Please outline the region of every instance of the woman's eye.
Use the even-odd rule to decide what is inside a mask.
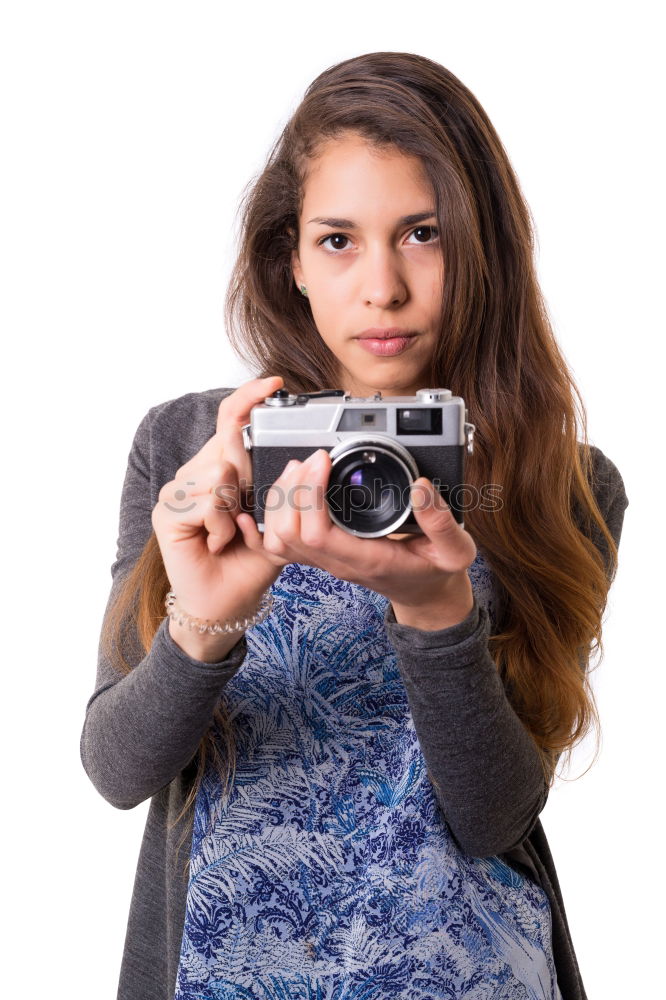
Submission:
[[[326,244],[329,240],[334,241],[348,241],[348,237],[342,234],[332,234],[319,241],[319,244],[322,245]],[[336,245],[332,250],[340,250],[346,248]]]
[[[426,243],[430,241],[430,236],[434,234],[436,240],[438,236],[438,231],[436,227],[432,226],[421,226],[413,230],[411,235],[418,234],[427,234],[424,240],[418,239],[417,242],[422,243]]]

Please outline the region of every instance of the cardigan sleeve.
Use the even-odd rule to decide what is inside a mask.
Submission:
[[[147,799],[170,782],[191,761],[208,726],[223,688],[242,664],[247,651],[244,633],[225,659],[217,663],[205,663],[191,658],[171,638],[166,615],[160,623],[147,654],[139,641],[136,629],[129,628],[122,642],[122,653],[133,669],[124,675],[104,656],[100,637],[95,688],[86,706],[80,742],[81,761],[90,780],[102,796],[118,809],[129,809]],[[152,531],[151,468],[151,419],[155,407],[141,421],[132,444],[121,497],[117,557],[111,568],[112,585],[103,620],[103,628],[116,594],[140,554]]]
[[[515,850],[533,829],[548,798],[548,788],[533,740],[510,704],[487,644],[491,626],[486,610],[474,598],[474,606],[465,620],[451,627],[429,631],[397,623],[390,602],[385,613],[385,629],[396,652],[398,666],[406,688],[415,728],[441,809],[460,848],[471,857],[490,857]],[[617,546],[628,501],[619,471],[598,449],[594,449],[597,476],[594,495]]]

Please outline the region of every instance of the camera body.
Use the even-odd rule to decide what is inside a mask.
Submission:
[[[362,537],[380,537],[394,532],[421,533],[409,497],[410,484],[420,476],[428,477],[448,503],[457,522],[463,525],[463,512],[457,502],[464,479],[465,454],[472,454],[474,426],[468,422],[463,399],[447,389],[419,389],[414,396],[383,397],[380,392],[371,397],[354,397],[341,390],[328,390],[318,393],[291,394],[282,388],[251,409],[250,423],[243,427],[243,441],[252,458],[254,500],[252,511],[259,530],[263,532],[267,493],[290,459],[304,460],[321,447],[328,451],[332,464],[325,499],[331,519],[347,532]],[[299,491],[298,505],[317,502],[313,493],[309,498]]]

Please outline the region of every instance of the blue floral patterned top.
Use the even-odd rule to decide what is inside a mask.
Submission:
[[[497,858],[472,858],[461,852],[451,834],[428,777],[396,659],[383,622],[387,598],[313,567],[290,563],[272,586],[276,603],[269,618],[246,631],[248,655],[222,693],[236,732],[237,762],[233,787],[224,795],[216,769],[207,769],[196,800],[185,918],[175,1000],[383,1000],[388,997],[430,1000],[468,996],[478,1000],[561,1000],[552,955],[550,906],[545,891]],[[479,552],[469,572],[475,594],[494,625],[497,605],[492,576]]]

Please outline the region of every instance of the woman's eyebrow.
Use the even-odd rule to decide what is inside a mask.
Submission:
[[[357,228],[357,224],[351,220],[343,218],[327,217],[316,217],[308,220],[308,224],[311,223],[329,226],[335,228],[340,228],[353,229]],[[411,225],[426,221],[431,218],[435,217],[435,212],[432,210],[405,216],[398,220],[398,225]]]

